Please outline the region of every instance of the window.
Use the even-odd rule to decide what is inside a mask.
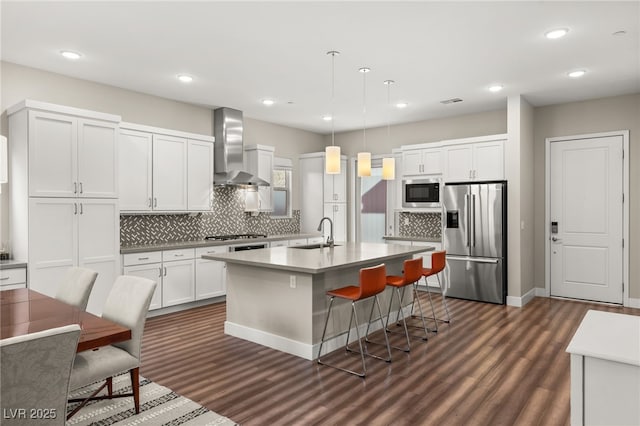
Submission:
[[[292,174],[291,159],[276,158],[274,162],[274,168],[272,178],[273,200],[273,210],[271,216],[277,218],[288,218],[292,217],[292,202],[291,198]]]

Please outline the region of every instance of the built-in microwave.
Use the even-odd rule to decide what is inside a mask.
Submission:
[[[434,178],[425,178],[421,179],[406,179],[402,181],[402,206],[405,208],[438,208],[441,206],[440,201],[440,187],[441,183],[440,179]]]

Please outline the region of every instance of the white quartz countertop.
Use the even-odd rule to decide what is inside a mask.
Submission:
[[[589,310],[586,314],[568,346],[566,351],[573,354],[598,358],[611,361],[640,366],[640,316],[622,314],[593,310]]]
[[[396,259],[435,249],[427,246],[415,247],[402,245],[378,243],[340,243],[332,248],[303,249],[292,247],[278,247],[266,249],[202,255],[204,259],[216,260],[245,265],[298,272],[316,274],[338,269],[364,265],[371,265],[375,262],[383,263],[387,260]]]

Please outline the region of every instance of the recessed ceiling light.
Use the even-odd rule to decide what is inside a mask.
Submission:
[[[193,81],[193,77],[189,75],[185,74],[179,74],[177,77],[181,82],[186,83],[190,83]]]
[[[549,39],[556,39],[564,37],[569,31],[567,28],[559,28],[557,29],[551,30],[545,33],[545,37]]]
[[[72,51],[64,50],[60,52],[61,55],[66,58],[71,60],[75,60],[79,59],[82,55],[80,53]]]
[[[367,67],[360,67],[358,71],[362,73],[367,73],[371,71],[371,69]]]
[[[496,84],[488,87],[488,90],[492,92],[498,92],[502,90],[503,88],[503,86],[498,84]]]
[[[324,121],[332,121],[332,116],[328,115],[326,115],[322,117]]]
[[[272,106],[275,102],[274,100],[270,99],[263,99],[262,102],[263,105],[268,106]]]
[[[578,78],[583,76],[587,73],[586,72],[585,70],[574,70],[576,71],[569,72],[567,75],[572,78]]]
[[[408,103],[404,102],[398,102],[397,104],[396,102],[396,107],[400,109],[405,108],[408,106]]]

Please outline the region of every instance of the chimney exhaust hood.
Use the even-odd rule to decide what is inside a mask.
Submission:
[[[215,138],[214,149],[214,184],[225,186],[269,186],[269,183],[250,173],[244,170],[244,166],[243,157],[244,153],[243,144],[243,115],[242,111],[229,108],[219,108],[214,110],[214,134]]]

